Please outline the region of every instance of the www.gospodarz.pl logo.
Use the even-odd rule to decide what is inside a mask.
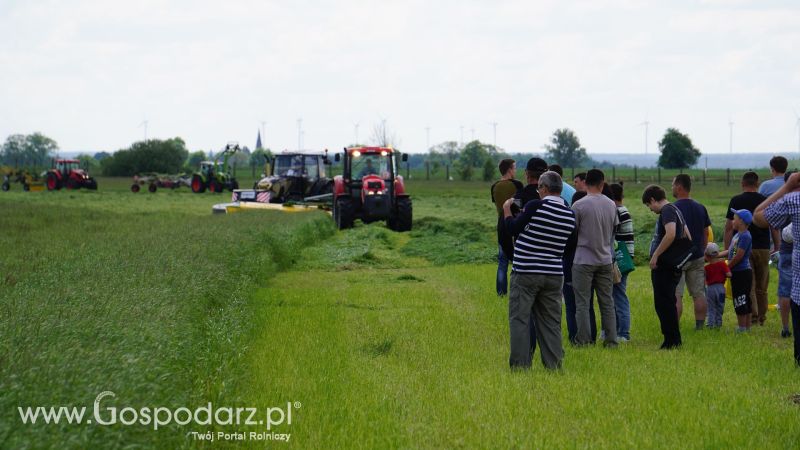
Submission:
[[[103,426],[118,425],[151,427],[155,430],[174,424],[182,426],[193,425],[253,426],[264,427],[269,431],[276,427],[292,425],[292,412],[302,407],[301,402],[287,402],[285,407],[270,407],[262,410],[251,407],[216,407],[210,402],[205,405],[192,409],[185,407],[172,408],[162,407],[143,407],[139,408],[127,407],[119,408],[115,406],[102,404],[105,398],[116,398],[116,393],[109,391],[104,391],[95,398],[91,416],[87,416],[87,406],[53,406],[49,407],[37,406],[17,407],[22,424],[93,424]],[[269,433],[276,440],[288,440],[288,436],[284,439],[274,433]]]

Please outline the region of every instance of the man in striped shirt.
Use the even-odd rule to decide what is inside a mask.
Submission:
[[[528,202],[519,216],[511,217],[511,199],[503,204],[505,223],[515,240],[509,300],[510,352],[510,364],[512,368],[530,368],[532,356],[529,321],[534,320],[536,327],[536,338],[541,351],[541,358],[544,366],[549,369],[557,369],[561,367],[564,354],[561,335],[561,291],[563,280],[563,253],[568,239],[575,229],[575,215],[560,197],[563,185],[560,176],[549,170],[541,175],[538,182],[538,189],[541,199]]]

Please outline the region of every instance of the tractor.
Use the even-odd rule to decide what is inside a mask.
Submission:
[[[55,167],[45,173],[47,189],[51,191],[55,190],[59,190],[63,187],[70,189],[75,189],[86,188],[90,190],[97,190],[97,183],[95,179],[89,176],[88,172],[80,167],[80,161],[75,159],[59,159],[55,161]]]
[[[343,174],[334,177],[333,200],[333,217],[338,229],[352,228],[355,219],[360,219],[365,223],[385,220],[389,228],[395,231],[410,231],[412,227],[412,202],[405,190],[403,177],[397,174],[397,152],[391,147],[352,147],[343,149],[343,153],[334,155],[337,163],[343,158]],[[407,161],[407,154],[402,154],[402,161]]]
[[[270,191],[270,203],[300,202],[309,199],[319,199],[326,196],[329,198],[332,191],[333,181],[326,176],[326,165],[331,165],[326,152],[310,152],[306,153],[294,152],[284,152],[274,157],[270,165],[269,176],[265,176],[254,184],[253,189],[259,191]]]
[[[237,181],[229,171],[228,162],[229,158],[235,154],[240,149],[238,143],[229,143],[221,153],[212,161],[205,161],[201,162],[200,171],[193,174],[191,181],[191,188],[194,193],[203,193],[207,188],[210,192],[217,193],[221,193],[225,189],[231,190],[238,189],[239,186]],[[223,165],[219,164],[218,160],[220,156],[223,157]]]

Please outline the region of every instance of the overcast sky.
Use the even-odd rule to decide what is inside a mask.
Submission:
[[[798,152],[797,110],[800,114],[800,1],[646,1],[604,0],[576,1],[372,1],[66,0],[0,0],[0,140],[11,134],[40,131],[55,139],[63,150],[114,151],[144,137],[143,121],[148,120],[148,138],[183,137],[191,149],[219,149],[231,140],[253,147],[262,121],[266,121],[265,144],[275,150],[298,147],[298,118],[302,118],[303,146],[308,149],[337,148],[354,142],[356,122],[361,142],[367,140],[374,125],[384,119],[404,151],[424,151],[430,126],[430,145],[449,140],[474,139],[493,142],[493,122],[497,122],[497,145],[511,152],[538,152],[556,128],[573,128],[589,152],[644,152],[646,120],[650,122],[648,148],[653,153],[667,126],[687,132],[702,152],[719,153],[729,150],[729,121],[733,121],[734,152]]]

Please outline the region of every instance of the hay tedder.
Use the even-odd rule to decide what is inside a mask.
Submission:
[[[0,175],[2,175],[2,184],[0,187],[3,191],[9,191],[11,187],[11,183],[20,183],[24,191],[40,191],[44,190],[44,181],[35,173],[31,173],[26,170],[20,170],[4,166],[0,168]]]
[[[160,188],[170,189],[174,190],[182,186],[191,187],[191,177],[185,174],[169,175],[154,173],[147,173],[134,176],[133,184],[131,186],[131,191],[135,193],[139,192],[143,186],[147,186],[149,192],[154,193]]]

